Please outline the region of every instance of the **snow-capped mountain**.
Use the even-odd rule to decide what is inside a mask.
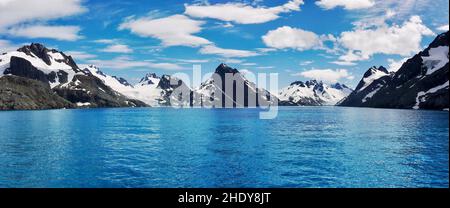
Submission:
[[[280,100],[280,105],[289,106],[315,106],[330,105],[334,105],[350,94],[353,90],[345,85],[338,83],[332,85],[328,85],[320,81],[313,80],[305,82],[298,81],[291,83],[291,85],[283,89],[279,92],[278,97]]]
[[[53,88],[57,86],[71,81],[76,74],[83,75],[74,61],[71,57],[54,49],[48,49],[40,44],[34,43],[28,46],[24,46],[15,51],[10,52],[0,55],[0,76],[7,74],[19,76],[37,80],[48,83]]]
[[[385,86],[388,81],[391,80],[394,73],[389,73],[385,67],[381,66],[377,67],[373,66],[364,73],[363,77],[357,86],[354,92],[353,92],[345,99],[338,105],[347,105],[353,103],[366,103],[376,93],[384,86]]]
[[[373,66],[366,71],[362,79],[357,86],[355,90],[357,92],[361,92],[375,82],[377,82],[380,78],[391,75],[385,67],[381,66],[378,67],[374,66]]]
[[[4,109],[13,109],[22,108],[27,109],[27,105],[23,105],[21,96],[26,96],[40,100],[30,100],[29,102],[44,103],[35,107],[39,109],[56,108],[63,106],[67,108],[67,105],[54,105],[52,100],[44,100],[54,97],[53,95],[43,96],[35,96],[36,90],[42,92],[50,92],[61,98],[67,102],[79,107],[125,107],[146,106],[143,102],[131,99],[112,89],[109,84],[98,78],[100,73],[91,73],[78,67],[72,57],[54,49],[49,49],[40,44],[35,43],[21,47],[16,51],[0,54],[0,77],[5,76],[9,76],[1,84],[9,85],[9,90],[2,93],[9,93],[1,96],[9,96],[9,100],[4,100],[2,104]],[[49,89],[31,89],[32,86],[44,86]],[[36,84],[31,80],[40,81],[44,85]],[[22,84],[26,82],[31,84],[28,86]],[[16,96],[10,96],[11,94]]]
[[[168,75],[164,75],[160,77],[153,73],[151,73],[142,78],[140,82],[134,85],[134,90],[126,94],[126,95],[143,101],[152,106],[170,106],[175,105],[190,106],[191,104],[190,99],[183,100],[176,95],[172,95],[175,89],[184,90],[191,93],[192,91],[183,81],[175,77]]]
[[[347,97],[340,105],[347,106],[378,107],[383,108],[403,108],[426,109],[448,109],[449,107],[449,48],[449,32],[438,35],[435,40],[424,50],[415,55],[404,63],[397,72],[388,74],[385,70],[378,70],[369,80],[365,75],[358,86],[354,93]],[[372,73],[371,68],[366,74]]]
[[[195,90],[194,101],[194,105],[199,106],[229,107],[245,107],[266,106],[273,105],[276,98],[276,96],[272,95],[267,90],[256,87],[256,84],[250,81],[236,69],[228,66],[222,63],[216,69],[212,77],[204,82],[197,88]],[[226,86],[226,84],[232,80],[226,80],[227,76],[232,76],[236,84],[232,86]],[[238,93],[242,93],[242,100],[239,100]],[[228,88],[233,90],[231,91],[224,90]]]

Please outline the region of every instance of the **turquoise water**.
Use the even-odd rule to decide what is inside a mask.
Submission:
[[[259,112],[254,109],[180,109],[164,108],[19,111],[0,112],[0,187],[449,187],[449,112],[330,107],[307,107],[289,108],[280,108],[278,117],[273,120],[258,120]]]

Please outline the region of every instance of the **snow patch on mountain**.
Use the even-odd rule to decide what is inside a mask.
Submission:
[[[429,75],[440,69],[446,65],[449,61],[449,56],[448,58],[449,50],[449,46],[439,46],[435,48],[430,48],[429,52],[429,56],[422,56],[424,66],[426,66],[427,70],[426,76],[427,75]]]
[[[380,84],[378,84],[376,88],[365,96],[362,100],[363,103],[368,102],[366,101],[374,96],[372,95],[374,95],[384,86]]]
[[[152,106],[160,106],[160,101],[162,101],[161,95],[163,94],[162,89],[158,88],[158,85],[161,79],[161,78],[157,76],[154,74],[148,74],[143,78],[142,78],[140,82],[133,86],[133,90],[126,93],[126,95],[130,96],[134,98],[142,101]]]
[[[443,84],[430,89],[427,91],[426,92],[422,91],[418,93],[416,99],[416,103],[413,109],[420,109],[420,103],[425,102],[427,98],[428,95],[431,94],[435,93],[440,90],[442,89],[449,88],[449,81],[447,81],[447,82]]]

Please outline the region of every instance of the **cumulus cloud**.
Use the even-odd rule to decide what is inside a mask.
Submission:
[[[253,51],[245,50],[228,49],[220,48],[214,45],[206,45],[201,48],[199,52],[202,54],[217,55],[228,58],[237,57],[249,57],[261,55],[258,53]]]
[[[404,22],[401,26],[395,24],[391,26],[384,25],[374,28],[370,28],[366,29],[362,28],[358,28],[353,31],[347,31],[342,33],[338,41],[348,52],[340,57],[339,61],[351,62],[356,61],[366,60],[375,54],[382,54],[395,55],[408,56],[421,50],[421,43],[423,36],[431,36],[435,34],[427,27],[423,24],[421,18],[418,16],[412,16],[409,20]]]
[[[88,60],[87,63],[92,64],[93,64],[102,68],[121,70],[122,69],[133,69],[137,68],[144,69],[148,68],[149,69],[153,69],[174,70],[180,70],[185,69],[177,64],[160,62],[146,61],[141,61],[135,60],[130,57],[126,56],[120,56],[110,60]]]
[[[244,3],[236,3],[214,4],[213,5],[207,4],[195,4],[193,5],[185,4],[185,14],[192,17],[201,18],[209,18],[214,19],[241,24],[255,24],[268,22],[279,18],[281,13],[288,13],[294,11],[299,11],[302,4],[304,4],[303,0],[291,0],[283,5],[272,7],[264,7],[246,4]]]
[[[317,5],[322,8],[327,9],[332,9],[336,7],[342,7],[347,10],[363,9],[368,8],[369,8],[375,5],[375,4],[374,0],[318,0],[320,1],[316,1],[316,5]]]
[[[129,48],[129,46],[128,45],[120,44],[116,44],[108,46],[106,48],[99,50],[103,52],[116,53],[129,53],[133,52],[133,49]]]
[[[46,38],[60,40],[69,41],[73,41],[81,39],[83,37],[79,35],[80,27],[76,26],[60,26],[38,25],[32,25],[30,26],[19,26],[8,29],[7,34],[18,37],[31,38]]]
[[[28,38],[52,38],[60,40],[67,40],[74,41],[82,37],[78,34],[80,28],[76,26],[47,26],[41,23],[48,21],[58,19],[83,13],[88,10],[82,4],[82,0],[68,0],[64,1],[56,0],[2,0],[0,6],[0,33],[7,33],[10,35],[15,35]],[[40,22],[38,25],[33,26],[29,23],[35,23]],[[29,26],[22,26],[26,24]]]
[[[150,16],[141,18],[129,18],[119,26],[119,30],[129,30],[133,33],[138,35],[142,37],[148,37],[155,38],[161,40],[164,46],[185,46],[196,47],[207,44],[210,44],[210,41],[201,37],[193,35],[202,31],[202,26],[206,22],[191,19],[184,15],[175,15],[162,18],[154,19]]]
[[[449,31],[449,24],[445,24],[447,25],[443,25],[436,28],[437,30],[442,32]]]
[[[302,76],[309,79],[313,79],[322,81],[328,83],[335,83],[342,79],[352,80],[354,77],[345,69],[338,69],[334,70],[330,69],[310,69],[312,70],[305,71],[298,73],[292,74],[295,76]]]
[[[267,34],[262,37],[262,39],[266,46],[273,48],[280,49],[295,49],[301,51],[318,47],[322,46],[322,41],[318,35],[312,32],[300,29],[287,26],[283,26],[278,28],[274,30],[269,31]]]

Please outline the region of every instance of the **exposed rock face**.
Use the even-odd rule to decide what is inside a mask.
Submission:
[[[132,86],[127,80],[121,77],[111,76],[114,78],[120,82],[118,83],[120,83],[125,86]]]
[[[51,90],[48,84],[35,80],[30,79],[17,76],[8,75],[6,76],[0,77],[0,110],[31,110],[48,109],[71,108],[75,107],[74,104],[58,96],[55,92]]]
[[[397,72],[382,76],[375,80],[365,89],[361,90],[357,90],[339,105],[345,106],[368,107],[391,108],[437,109],[449,109],[449,53],[449,31],[440,35],[423,51],[417,54],[405,62]]]
[[[311,80],[306,82],[298,81],[294,82],[289,86],[281,90],[278,95],[280,101],[279,105],[284,106],[311,106],[334,105],[340,101],[351,93],[352,89],[343,84],[337,83],[330,85],[324,84],[323,82],[319,82],[315,80]]]
[[[253,83],[246,79],[237,69],[229,67],[225,64],[220,64],[216,69],[212,77],[208,80],[201,84],[199,88],[194,91],[196,92],[193,96],[195,97],[194,105],[199,106],[210,106],[218,108],[221,107],[233,108],[238,107],[247,107],[268,106],[278,104],[278,98],[270,94],[271,93],[264,89],[257,88],[255,83]]]
[[[53,71],[47,74],[33,66],[28,60],[18,57],[13,56],[10,60],[10,67],[5,70],[4,74],[16,75],[17,76],[24,77],[36,80],[38,80],[45,83],[55,82],[56,77],[56,73],[54,72]],[[63,71],[62,71],[57,72],[61,75],[63,81],[64,79],[67,83],[67,73]]]

